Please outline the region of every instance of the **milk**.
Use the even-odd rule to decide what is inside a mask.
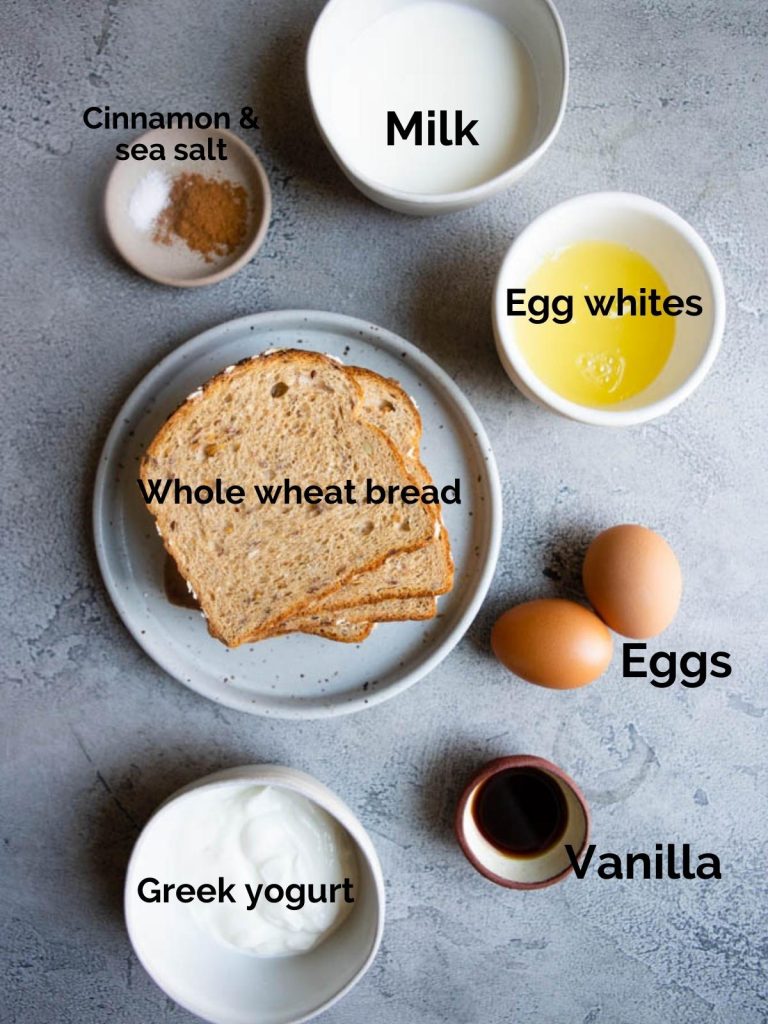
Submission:
[[[448,0],[419,0],[386,13],[368,26],[338,55],[331,83],[327,113],[338,154],[357,174],[385,186],[407,192],[437,194],[461,191],[493,178],[524,157],[531,147],[538,115],[537,90],[532,63],[523,45],[503,24],[483,12]],[[393,113],[404,130],[412,126],[405,139],[399,129],[388,132]]]

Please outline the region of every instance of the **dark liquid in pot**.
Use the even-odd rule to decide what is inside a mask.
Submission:
[[[499,851],[514,856],[536,856],[553,847],[564,835],[568,818],[567,804],[559,784],[548,773],[536,768],[523,767],[504,770],[496,773],[482,784],[473,802],[472,813],[479,830],[486,840]]]

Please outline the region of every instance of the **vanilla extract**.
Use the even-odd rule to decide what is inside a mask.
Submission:
[[[568,818],[568,809],[561,787],[549,773],[534,767],[515,767],[495,773],[481,785],[473,802],[472,813],[479,831],[490,844],[500,852],[512,857],[536,857],[555,846],[563,838]]]
[[[663,844],[657,843],[653,854],[642,852],[621,854],[606,852],[598,855],[598,863],[592,864],[597,849],[595,844],[588,845],[580,865],[576,853],[570,844],[565,845],[568,858],[577,878],[584,879],[588,870],[593,865],[598,876],[604,879],[632,879],[636,878],[651,879],[718,879],[722,878],[720,860],[714,853],[692,854],[690,843],[682,844],[678,866],[678,848],[675,843]]]

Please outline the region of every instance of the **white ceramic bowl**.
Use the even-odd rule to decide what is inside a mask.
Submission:
[[[666,414],[692,394],[707,374],[720,348],[725,322],[725,295],[720,271],[708,246],[689,224],[665,205],[632,193],[604,192],[578,196],[553,207],[531,223],[517,238],[504,258],[495,286],[493,301],[493,323],[498,354],[508,375],[523,394],[543,406],[572,419],[595,425],[626,426],[645,422]],[[516,336],[517,318],[507,317],[507,288],[522,287],[544,260],[560,249],[579,242],[597,240],[623,244],[641,254],[658,270],[673,294],[703,296],[703,314],[698,317],[678,316],[674,346],[660,375],[642,392],[611,407],[594,408],[572,402],[553,391],[535,375],[518,347]]]
[[[568,90],[568,51],[563,25],[551,0],[459,0],[463,6],[475,8],[501,21],[524,46],[532,63],[534,80],[535,126],[526,147],[503,172],[470,188],[452,192],[407,192],[389,186],[354,165],[354,160],[342,154],[335,124],[331,79],[340,57],[378,19],[419,0],[329,0],[316,23],[308,47],[306,70],[312,110],[321,135],[344,173],[363,194],[381,205],[399,212],[417,215],[444,213],[468,208],[492,196],[517,181],[539,160],[555,138],[563,118]]]
[[[140,834],[130,859],[125,884],[125,914],[129,937],[140,962],[163,991],[184,1008],[213,1024],[298,1024],[329,1008],[355,985],[371,965],[380,944],[384,920],[385,895],[381,867],[372,842],[354,813],[333,793],[310,775],[274,764],[239,767],[212,774],[181,789],[162,804]],[[354,908],[336,931],[314,949],[302,955],[277,958],[261,958],[226,947],[196,927],[187,907],[178,903],[146,904],[139,900],[136,889],[141,879],[152,876],[162,881],[184,881],[169,876],[169,856],[176,823],[203,788],[240,786],[244,783],[284,787],[313,800],[340,823],[352,839],[357,850],[359,889]]]

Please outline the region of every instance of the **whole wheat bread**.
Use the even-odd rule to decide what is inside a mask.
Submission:
[[[323,487],[351,480],[361,496],[366,478],[388,485],[405,486],[414,482],[394,442],[364,416],[362,389],[353,376],[335,361],[316,353],[288,350],[250,359],[216,376],[184,403],[163,426],[147,450],[139,472],[146,487],[151,479],[176,479],[193,488],[220,479],[227,484],[241,484],[247,491],[242,505],[148,504],[166,547],[199,600],[211,633],[231,647],[262,638],[359,574],[375,568],[394,555],[421,548],[434,538],[435,522],[430,506],[395,504],[259,504],[251,484],[279,484],[288,476],[303,487],[312,482]]]
[[[423,621],[436,617],[437,606],[435,597],[423,597],[402,599],[396,598],[364,604],[329,612],[305,613],[293,617],[281,626],[280,633],[298,631],[316,633],[318,627],[322,627],[324,636],[331,638],[330,634],[335,625],[353,625],[372,622]]]
[[[424,611],[429,606],[417,600],[410,606],[413,615],[409,614],[408,598],[419,599],[448,592],[452,587],[454,570],[448,535],[444,527],[438,506],[429,506],[433,511],[435,522],[435,535],[429,543],[415,551],[395,555],[375,569],[355,577],[337,591],[311,606],[312,615],[331,611],[344,618],[352,608],[377,602],[388,602],[380,621],[430,618]],[[414,402],[397,382],[363,368],[349,366],[348,371],[363,389],[363,413],[371,423],[388,434],[405,458],[407,469],[422,487],[432,482],[428,472],[419,460],[418,452],[422,431],[421,417]],[[304,629],[299,621],[289,621],[280,628]],[[361,621],[360,613],[355,613],[354,621]]]
[[[328,622],[324,623],[310,624],[306,628],[300,631],[337,642],[352,644],[363,642],[373,631],[374,623],[370,622],[355,623],[335,622]]]

